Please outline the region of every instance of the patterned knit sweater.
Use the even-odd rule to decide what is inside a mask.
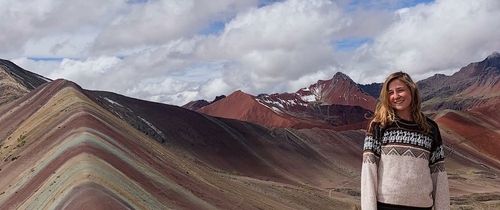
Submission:
[[[433,120],[426,118],[431,126],[431,133],[425,134],[416,123],[399,119],[383,128],[375,124],[371,133],[367,133],[364,145],[361,179],[361,202],[362,210],[377,210],[377,201],[378,203],[415,207],[428,208],[433,206],[435,210],[443,210],[450,209],[449,198],[448,180],[444,165],[444,153],[441,136],[437,125]]]

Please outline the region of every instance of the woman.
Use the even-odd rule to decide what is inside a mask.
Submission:
[[[364,146],[361,179],[361,210],[382,209],[427,209],[444,210],[449,209],[449,198],[448,181],[444,166],[444,153],[441,136],[437,124],[422,113],[421,108],[421,101],[417,87],[408,74],[401,72],[397,72],[388,76],[383,85],[373,119],[368,128]]]

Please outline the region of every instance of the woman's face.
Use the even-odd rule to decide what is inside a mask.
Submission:
[[[407,87],[405,83],[398,79],[394,79],[389,83],[388,88],[389,101],[390,105],[395,111],[399,116],[405,115],[406,117],[409,113],[411,116],[411,108],[412,96],[409,87]]]

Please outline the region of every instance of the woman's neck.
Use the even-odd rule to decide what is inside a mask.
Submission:
[[[407,121],[414,121],[413,116],[411,113],[412,112],[398,112],[400,113],[396,113],[399,118]]]

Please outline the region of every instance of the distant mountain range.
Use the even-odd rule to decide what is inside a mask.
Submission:
[[[287,128],[310,128],[314,127],[335,129],[338,130],[345,130],[366,127],[367,117],[375,107],[376,99],[372,96],[368,94],[357,84],[346,75],[342,73],[336,73],[331,80],[321,80],[316,83],[301,89],[294,93],[290,93],[262,94],[255,96],[239,91],[233,93],[216,101],[211,103],[200,101],[192,102],[183,106],[209,115],[242,120],[260,124],[265,126]]]
[[[256,123],[271,127],[282,127],[305,128],[317,127],[341,130],[366,127],[366,116],[370,116],[375,106],[382,84],[376,83],[365,85],[357,84],[345,74],[338,72],[329,80],[320,80],[306,88],[302,88],[294,93],[285,93],[263,94],[255,96],[239,91],[234,92],[227,97],[220,97],[212,102],[201,100],[188,103],[182,107],[214,116],[235,119]],[[438,74],[418,82],[422,97],[424,101],[423,106],[424,110],[431,112],[447,109],[462,110],[467,110],[485,105],[497,104],[500,100],[500,54],[496,52],[480,62],[470,64],[451,76]]]
[[[482,61],[470,64],[462,68],[457,72],[450,76],[438,74],[417,83],[421,89],[423,97],[425,110],[442,110],[446,109],[463,110],[468,110],[473,108],[500,103],[500,53],[495,52]]]
[[[190,109],[136,99],[110,92],[85,90],[73,82],[59,79],[54,81],[22,69],[9,61],[1,60],[0,65],[0,191],[0,209],[293,209],[359,209],[361,156],[364,134],[363,128],[375,104],[378,84],[358,85],[342,73],[335,74],[332,79],[321,81],[292,93],[251,95],[238,91],[213,101],[191,103]],[[470,64],[451,76],[435,76],[420,82],[428,113],[439,123],[446,147],[446,166],[449,177],[453,209],[498,209],[500,205],[500,118],[498,96],[498,55],[493,54],[482,62]],[[443,109],[450,104],[457,105],[455,109]],[[466,83],[461,89],[453,85]]]

